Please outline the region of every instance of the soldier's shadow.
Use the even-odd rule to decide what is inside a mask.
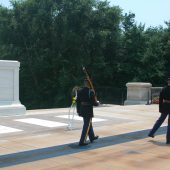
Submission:
[[[149,142],[153,143],[155,145],[162,146],[170,146],[170,145],[167,145],[165,142],[159,141],[150,140]]]

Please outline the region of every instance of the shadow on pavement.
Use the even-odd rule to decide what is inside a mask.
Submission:
[[[92,144],[86,145],[88,146],[80,147],[79,148],[78,143],[73,143],[55,146],[44,148],[27,151],[3,155],[0,156],[0,168],[5,167],[13,166],[15,165],[36,161],[51,158],[73,154],[81,152],[100,148],[119,144],[143,139],[148,137],[147,134],[148,136],[149,129],[146,130],[138,131],[121,134],[113,136],[111,136],[100,138],[95,142]],[[163,127],[162,127],[158,130],[157,135],[165,134],[166,132],[167,127],[165,126]],[[163,143],[162,145],[158,143],[152,142],[156,144],[163,146]]]
[[[170,146],[170,145],[168,145],[164,142],[151,140],[149,142],[153,143],[154,145],[163,146]]]

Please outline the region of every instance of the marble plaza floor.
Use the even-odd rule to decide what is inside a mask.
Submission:
[[[69,108],[38,110],[33,110],[27,111],[26,115],[5,117],[0,116],[0,168],[10,170],[153,170],[170,170],[170,145],[166,145],[166,133],[167,119],[157,133],[155,138],[148,138],[147,134],[159,116],[158,105],[137,105],[131,106],[105,105],[101,107],[94,108],[95,116],[93,120],[93,125],[95,133],[101,137],[93,143],[83,147],[79,147],[78,143],[81,132],[82,124],[82,119],[76,115],[75,116],[72,122],[72,127],[68,129],[68,114]]]

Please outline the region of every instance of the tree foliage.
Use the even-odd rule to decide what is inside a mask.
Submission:
[[[9,60],[17,60],[21,62],[20,77],[20,97],[22,102],[28,109],[33,108],[44,108],[68,106],[70,102],[70,93],[72,88],[76,85],[80,85],[84,77],[81,66],[83,65],[87,67],[92,77],[94,84],[103,89],[109,87],[119,87],[123,88],[128,81],[145,81],[150,82],[156,86],[162,85],[166,77],[170,75],[170,49],[170,23],[167,21],[167,28],[149,28],[145,29],[145,26],[141,24],[137,25],[135,21],[135,14],[131,13],[123,15],[121,9],[116,6],[111,6],[107,1],[93,0],[11,0],[12,8],[10,9],[0,6],[0,59]],[[101,100],[105,101],[103,95]]]

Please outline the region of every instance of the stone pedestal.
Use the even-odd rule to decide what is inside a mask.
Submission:
[[[137,82],[133,82],[135,83],[128,83],[126,84],[127,88],[127,99],[124,103],[124,105],[130,105],[145,104],[149,104],[151,101],[151,89],[152,85],[149,83]]]
[[[0,60],[0,116],[5,115],[10,115],[23,114],[27,111],[26,110],[25,106],[20,103],[19,98],[19,70],[20,64],[18,61]]]

